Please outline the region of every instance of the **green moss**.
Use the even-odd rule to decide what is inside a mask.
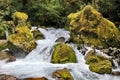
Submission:
[[[69,19],[67,25],[69,22],[69,27],[70,25],[69,29],[71,32],[71,38],[74,42],[78,43],[82,43],[80,41],[81,38],[84,42],[84,43],[88,43],[92,45],[96,46],[111,47],[109,46],[116,47],[120,47],[119,42],[120,44],[120,38],[119,40],[120,36],[119,37],[120,33],[119,31],[114,24],[115,23],[113,23],[105,18],[103,18],[101,14],[91,6],[89,5],[87,5],[84,9],[75,13],[72,13],[69,15],[68,16]],[[82,36],[80,37],[77,36]]]
[[[52,56],[52,63],[68,63],[77,62],[77,61],[75,53],[72,48],[64,43],[60,43],[56,45],[55,44],[54,50]]]
[[[100,74],[104,74],[105,73],[110,74],[112,70],[112,66],[111,62],[107,60],[102,60],[104,61],[101,61],[97,63],[95,62],[96,63],[91,63],[89,67],[92,72],[95,72]]]
[[[65,69],[57,70],[52,74],[52,75],[55,79],[57,76],[58,80],[74,80],[72,76],[68,70],[69,69],[63,68]]]
[[[28,16],[26,13],[22,12],[15,12],[13,16],[18,19],[22,19],[27,20]]]
[[[86,64],[95,63],[100,61],[101,60],[97,57],[99,56],[89,56],[86,62]]]
[[[18,47],[23,49],[24,51],[28,53],[29,52],[36,47],[36,43],[34,39],[33,40],[33,36],[30,30],[27,26],[23,26],[19,27],[16,27],[16,33],[13,34],[9,36],[9,40],[8,38],[9,42],[10,42],[14,45]]]
[[[98,73],[103,74],[105,73],[110,74],[112,70],[112,64],[109,59],[104,57],[104,56],[97,55],[97,54],[92,52],[91,50],[89,54],[90,55],[88,55],[86,60],[86,64],[88,64],[91,71],[94,72]]]

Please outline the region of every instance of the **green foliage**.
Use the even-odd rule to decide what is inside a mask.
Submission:
[[[31,21],[32,25],[40,25],[60,27],[64,27],[64,26],[66,22],[66,16],[72,12],[75,12],[79,10],[85,6],[85,5],[90,4],[91,4],[96,8],[102,13],[104,17],[108,18],[113,21],[119,26],[120,22],[120,8],[119,10],[120,4],[120,0],[0,0],[0,22],[4,20],[12,20],[11,15],[16,11],[26,12],[29,16],[29,20]]]
[[[0,24],[0,39],[5,39],[5,33],[4,29]]]
[[[11,17],[12,13],[16,11],[16,10],[20,10],[21,8],[20,4],[22,3],[18,2],[20,0],[0,0],[0,21],[5,20],[11,20],[12,18]]]
[[[13,23],[12,21],[3,21],[1,22],[0,23],[0,39],[6,39],[6,32],[10,33],[9,34],[13,33],[13,32],[12,28],[14,24]]]
[[[11,21],[12,20],[12,17],[11,16],[12,16],[12,14],[15,10],[18,10],[18,7],[17,6],[19,6],[20,9],[20,6],[18,5],[17,0],[0,0],[0,39],[5,39],[6,38],[5,32],[7,31],[7,32],[12,33],[13,31],[12,31],[12,28],[14,25],[13,25],[13,22]],[[17,3],[17,4],[16,3]],[[15,5],[16,4],[16,5]]]
[[[27,2],[25,6],[24,11],[29,14],[31,23],[34,25],[38,25],[38,24],[47,26],[51,26],[64,27],[64,25],[66,21],[67,17],[66,19],[66,15],[67,15],[72,12],[74,12],[80,9],[80,5],[82,4],[81,1],[77,0],[75,0],[75,1],[76,2],[71,2],[69,1],[74,1],[74,0],[66,0],[68,1],[64,0],[48,0],[42,1],[44,0],[40,0],[32,1],[34,0],[29,0],[29,2]]]
[[[120,0],[99,0],[98,4],[99,8],[99,10],[103,15],[105,17],[109,19],[114,22],[117,26],[118,28],[120,24],[120,22],[119,24],[120,20],[120,8],[119,10],[120,4]]]
[[[3,21],[1,20],[7,18],[5,17],[9,15],[11,11],[10,6],[11,8],[10,3],[11,5],[11,0],[0,0],[0,21]]]

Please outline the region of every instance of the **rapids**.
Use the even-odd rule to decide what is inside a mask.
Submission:
[[[0,63],[0,74],[8,74],[13,75],[21,79],[32,77],[43,77],[43,76],[49,79],[50,80],[56,80],[51,77],[53,71],[60,69],[67,68],[68,68],[70,72],[74,78],[74,80],[120,80],[120,77],[118,76],[114,76],[106,74],[102,75],[94,73],[89,70],[89,66],[85,64],[84,56],[82,55],[80,50],[78,50],[76,45],[72,43],[71,44],[67,44],[69,45],[73,48],[75,52],[77,57],[78,63],[59,64],[54,64],[50,63],[51,58],[51,54],[53,50],[54,45],[58,43],[54,41],[56,41],[59,37],[64,37],[66,42],[70,37],[69,32],[70,34],[70,32],[63,29],[59,29],[49,28],[45,29],[39,28],[40,32],[44,34],[45,38],[45,39],[40,40],[36,41],[37,43],[37,47],[26,56],[25,58],[21,59],[17,59],[16,61],[12,62],[6,63],[6,60],[1,60]],[[85,47],[89,50],[91,50],[91,48],[89,47]],[[103,55],[99,50],[95,50],[98,52]]]

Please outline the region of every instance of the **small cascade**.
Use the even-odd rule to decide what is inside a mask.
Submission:
[[[53,71],[54,72],[56,70],[66,68],[68,69],[74,78],[74,80],[120,80],[120,77],[116,76],[108,75],[109,74],[100,75],[96,73],[94,73],[89,70],[89,67],[86,63],[85,65],[85,60],[83,54],[81,54],[80,50],[78,50],[76,45],[74,44],[67,44],[72,47],[76,54],[77,60],[79,62],[75,63],[60,64],[56,64],[50,63],[51,58],[51,54],[53,50],[54,45],[58,43],[56,42],[55,42],[58,38],[63,37],[65,38],[65,42],[66,41],[70,38],[69,31],[65,31],[64,29],[59,29],[49,28],[45,29],[39,28],[40,32],[44,34],[45,39],[39,40],[36,41],[38,46],[25,57],[26,58],[20,59],[15,60],[17,61],[6,63],[6,60],[4,60],[0,61],[0,74],[8,74],[13,75],[21,79],[32,77],[43,77],[43,76],[49,79],[50,80],[56,80],[51,77]],[[86,47],[89,52],[92,48],[88,47],[87,47]],[[100,52],[98,53],[103,54],[98,50],[95,51]],[[106,56],[105,54],[104,56]]]
[[[118,62],[117,64],[116,60],[113,60],[113,61],[115,68],[119,69],[117,68],[119,68]]]
[[[8,36],[9,36],[8,30],[6,30],[5,33],[6,36],[6,40],[8,40]]]

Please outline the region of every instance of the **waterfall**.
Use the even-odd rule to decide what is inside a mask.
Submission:
[[[8,39],[9,33],[7,29],[5,32],[6,38],[7,41]]]
[[[115,68],[119,68],[119,67],[118,63],[114,60],[113,61]]]
[[[32,77],[43,77],[43,76],[49,79],[50,80],[56,80],[51,77],[53,71],[60,69],[67,68],[69,68],[68,69],[74,78],[74,80],[120,80],[120,77],[116,76],[109,75],[107,74],[101,75],[94,73],[89,70],[89,66],[85,64],[85,60],[84,57],[79,50],[78,50],[76,45],[71,43],[72,44],[67,44],[72,47],[75,52],[77,57],[78,63],[74,63],[60,64],[56,64],[50,63],[52,51],[55,44],[57,44],[57,42],[55,42],[58,38],[62,37],[66,38],[65,39],[66,42],[70,37],[69,32],[70,34],[70,32],[63,29],[59,29],[49,28],[45,29],[39,28],[40,32],[45,36],[45,39],[39,40],[36,41],[38,46],[33,50],[23,59],[17,59],[16,61],[12,62],[6,63],[6,60],[1,60],[0,63],[0,74],[8,74],[13,75],[21,79]],[[91,50],[91,48],[89,47],[85,47],[89,50]],[[102,54],[99,50],[95,50],[101,54]],[[104,56],[106,56],[105,54]]]

